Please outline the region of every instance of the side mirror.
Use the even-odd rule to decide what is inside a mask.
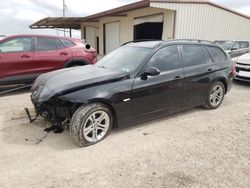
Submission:
[[[156,76],[160,74],[160,70],[158,68],[154,67],[149,67],[145,70],[144,74],[148,75],[149,76]]]
[[[145,80],[147,79],[147,76],[156,76],[160,74],[160,70],[158,68],[154,67],[148,67],[144,72],[142,75],[142,79]]]
[[[237,50],[239,49],[235,47],[231,49],[232,51]]]

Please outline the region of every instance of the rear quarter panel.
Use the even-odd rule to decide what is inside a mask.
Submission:
[[[231,72],[233,64],[233,63],[229,58],[228,60],[222,63],[214,63],[216,67],[216,70],[213,75],[213,81],[212,83],[216,82],[214,81],[219,81],[219,80],[223,82],[226,86],[226,94],[229,91],[232,85],[232,81],[234,77],[233,73]]]

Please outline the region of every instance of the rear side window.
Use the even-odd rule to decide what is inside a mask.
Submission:
[[[241,41],[240,44],[240,48],[248,48],[249,46],[249,42],[245,41]]]
[[[170,46],[161,49],[155,53],[149,61],[148,65],[154,67],[158,68],[161,72],[168,71],[176,69],[180,68],[179,67],[179,59],[177,46]]]
[[[35,47],[36,51],[44,51],[55,50],[64,48],[64,46],[62,42],[58,39],[48,38],[39,38],[41,37],[37,38],[36,49]]]
[[[199,65],[207,63],[204,57],[204,51],[202,46],[188,45],[184,45],[182,46],[183,52],[184,67],[196,66]]]
[[[217,47],[208,46],[207,49],[213,60],[213,62],[221,62],[226,60],[227,58],[225,54],[222,50]]]
[[[74,44],[72,41],[64,39],[61,39],[62,43],[63,41],[64,46],[68,48],[69,47],[75,46],[75,42]]]

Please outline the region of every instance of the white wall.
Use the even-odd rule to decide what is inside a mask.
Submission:
[[[90,44],[93,48],[96,48],[96,29],[93,27],[87,27],[89,26],[85,27],[86,35],[86,43]]]
[[[188,38],[210,40],[228,39],[235,40],[250,40],[250,19],[240,16],[228,11],[219,8],[208,4],[196,4],[174,3],[151,3],[151,7],[163,8],[167,9],[176,10],[176,33],[175,38]]]
[[[216,40],[225,40],[223,39],[232,40],[250,40],[250,19],[243,17],[219,8],[208,4],[182,3],[151,3],[150,5],[151,7],[139,9],[132,11],[126,12],[127,16],[117,17],[101,17],[98,23],[82,23],[82,25],[91,27],[95,27],[96,31],[96,35],[99,36],[99,44],[100,54],[103,55],[103,28],[104,24],[109,23],[116,22],[120,22],[120,44],[133,40],[134,30],[134,19],[138,17],[152,15],[160,13],[164,13],[163,39],[165,40],[173,38],[173,35],[176,39],[181,38],[193,39]],[[176,21],[174,30],[174,20]],[[176,11],[176,17],[174,16]],[[173,34],[175,29],[175,35]]]
[[[122,44],[129,41],[132,41],[134,37],[134,18],[151,15],[161,13],[165,14],[164,15],[163,38],[164,39],[169,39],[173,38],[173,33],[174,15],[174,11],[164,9],[154,8],[149,7],[147,8],[139,9],[125,13],[128,15],[125,17],[106,17],[100,18],[97,31],[99,36],[100,46],[100,54],[103,55],[103,28],[104,24],[109,23],[116,22],[120,22],[120,44]],[[84,25],[89,24],[87,23],[83,23]]]

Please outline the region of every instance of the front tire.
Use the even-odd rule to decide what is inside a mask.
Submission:
[[[113,120],[112,114],[110,110],[107,106],[100,103],[91,103],[93,104],[84,105],[78,108],[76,112],[74,114],[71,120],[70,125],[70,134],[76,144],[82,147],[89,146],[101,141],[107,137],[110,132],[112,128]]]
[[[71,64],[73,65],[69,65],[68,68],[79,67],[80,66],[84,66],[86,64]]]
[[[218,108],[221,104],[224,98],[225,92],[225,87],[223,83],[219,81],[218,81],[213,84],[212,85],[209,90],[205,106],[208,109],[214,109]]]

